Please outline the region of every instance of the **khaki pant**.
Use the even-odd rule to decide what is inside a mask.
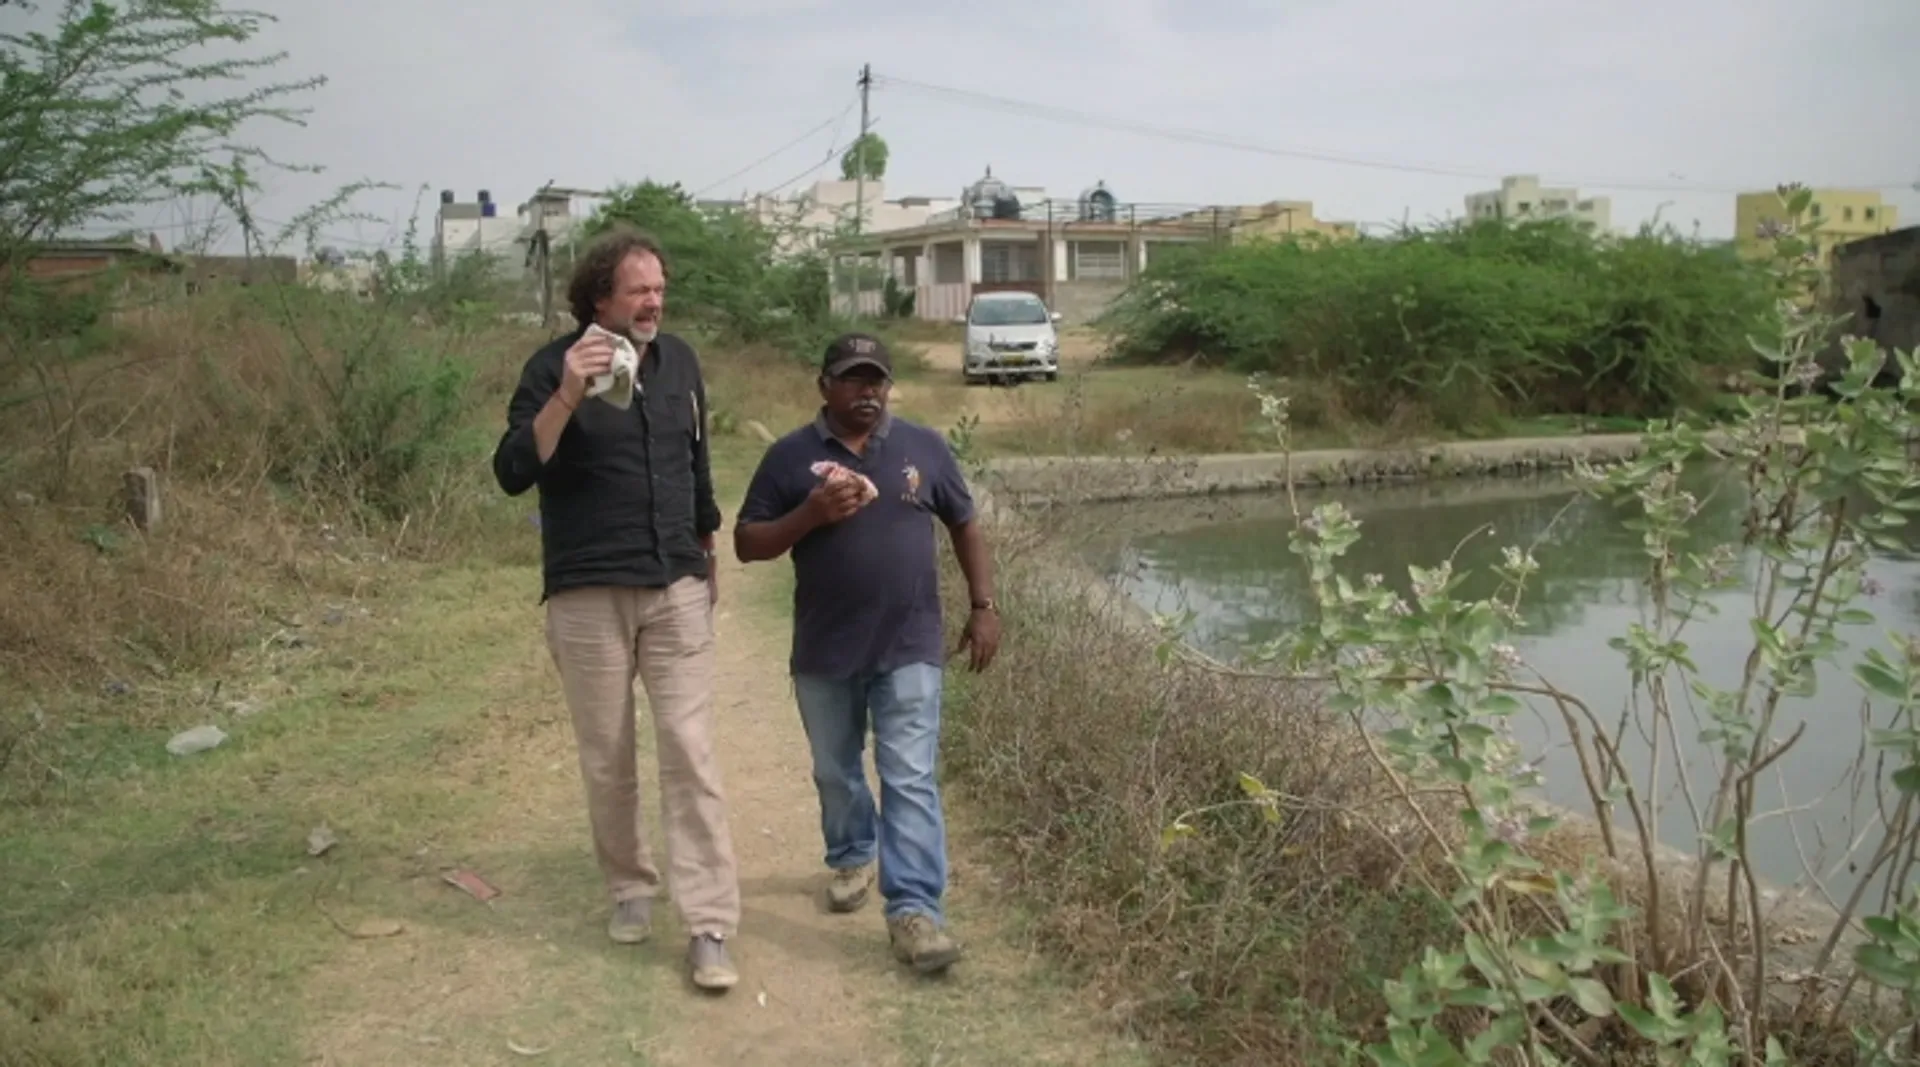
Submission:
[[[572,719],[598,863],[616,901],[657,895],[661,879],[642,830],[636,760],[634,677],[637,673],[646,690],[654,728],[670,887],[688,934],[733,935],[740,911],[737,876],[714,740],[715,639],[708,587],[700,578],[685,578],[664,589],[596,587],[563,591],[548,599],[546,629],[549,649],[560,673]]]

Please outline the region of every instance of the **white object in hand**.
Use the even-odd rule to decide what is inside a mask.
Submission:
[[[639,370],[639,354],[627,337],[604,329],[595,324],[588,324],[586,336],[603,336],[609,339],[614,348],[612,365],[608,372],[596,376],[589,382],[586,394],[589,398],[596,397],[620,409],[628,409],[631,405]]]
[[[850,479],[857,479],[861,487],[861,494],[859,505],[863,507],[878,497],[877,489],[867,476],[833,461],[823,460],[811,465],[810,470],[815,476],[823,479],[829,484]]]

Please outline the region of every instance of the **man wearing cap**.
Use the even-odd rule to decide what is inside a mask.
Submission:
[[[877,875],[892,947],[899,960],[922,972],[941,971],[959,959],[960,949],[945,929],[946,842],[937,766],[945,646],[933,520],[945,525],[969,590],[972,608],[958,643],[975,671],[990,665],[1000,640],[990,554],[959,464],[941,433],[890,414],[891,359],[883,343],[868,334],[839,336],[826,349],[817,385],[824,403],[815,420],[769,445],[750,483],[733,532],[736,553],[742,562],[772,560],[791,550],[796,580],[790,666],[819,798],[831,910],[850,913],[865,904]],[[864,774],[861,754],[871,725],[881,789],[878,810]]]

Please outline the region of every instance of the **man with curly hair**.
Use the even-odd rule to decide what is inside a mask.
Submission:
[[[637,943],[649,937],[661,876],[642,831],[636,761],[634,678],[644,684],[654,728],[670,890],[689,938],[688,960],[696,986],[722,992],[739,981],[726,946],[740,919],[738,879],[715,745],[714,537],[721,523],[710,470],[705,388],[696,352],[684,339],[659,330],[669,275],[662,248],[646,235],[620,228],[602,237],[578,261],[567,294],[577,327],[531,355],[508,405],[507,427],[494,455],[495,478],[510,496],[538,487],[547,643],[562,680],[575,734],[597,860],[614,902],[608,935],[617,943]],[[629,345],[638,358],[631,398],[591,388],[615,369],[615,353]]]

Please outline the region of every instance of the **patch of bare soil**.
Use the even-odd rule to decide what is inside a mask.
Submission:
[[[486,685],[498,725],[482,748],[465,754],[457,788],[486,789],[501,802],[479,825],[423,831],[422,851],[380,889],[342,887],[336,893],[407,921],[404,935],[351,943],[309,983],[309,1062],[321,1064],[632,1063],[682,1065],[1126,1064],[1143,1061],[1103,1029],[1083,995],[1049,983],[1045,968],[1019,950],[987,892],[989,875],[964,840],[957,840],[950,908],[968,956],[942,979],[908,973],[890,956],[878,895],[858,914],[831,915],[822,904],[826,879],[807,749],[786,672],[789,623],[771,590],[786,562],[744,569],[723,553],[718,700],[721,746],[743,897],[742,930],[732,946],[743,980],[719,998],[692,989],[682,962],[686,943],[669,900],[656,909],[654,937],[643,946],[615,946],[603,934],[607,906],[591,856],[572,739],[534,609],[526,609],[524,651],[499,664]],[[437,869],[456,860],[480,870],[503,893],[482,904],[441,883]],[[643,794],[652,823],[658,821],[650,753],[642,752]],[[502,575],[499,596],[525,603],[523,575]]]

